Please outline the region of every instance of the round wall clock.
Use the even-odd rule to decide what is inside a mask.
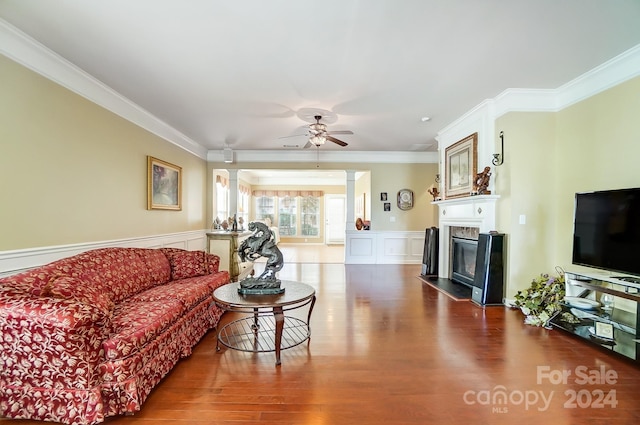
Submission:
[[[413,206],[413,192],[408,189],[401,189],[398,193],[397,198],[397,202],[399,210],[410,210]]]

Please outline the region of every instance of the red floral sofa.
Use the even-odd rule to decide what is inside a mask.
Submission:
[[[0,279],[0,416],[51,421],[72,424],[92,424],[104,421],[105,417],[138,411],[150,392],[181,358],[187,356],[207,331],[218,324],[222,311],[212,303],[213,289],[229,282],[229,272],[218,270],[220,257],[203,252],[171,249],[105,248],[90,251],[57,261],[20,274]]]

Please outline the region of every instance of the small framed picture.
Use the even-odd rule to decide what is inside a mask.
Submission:
[[[614,339],[613,325],[609,323],[605,323],[597,321],[596,320],[594,324],[595,326],[595,335],[600,338],[610,339]]]
[[[390,211],[391,209],[391,203],[389,202],[385,202],[384,205],[384,211]]]
[[[387,194],[386,192],[382,192],[380,195],[380,200],[384,202],[386,202],[388,199]]]

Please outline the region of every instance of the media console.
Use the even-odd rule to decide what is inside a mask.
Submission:
[[[548,323],[553,326],[571,333],[609,350],[639,362],[640,358],[639,336],[640,324],[639,308],[640,304],[640,283],[636,277],[616,276],[609,276],[604,273],[592,272],[567,272],[565,276],[566,288],[565,302],[561,311],[552,317]],[[607,308],[608,303],[612,303],[611,308]]]

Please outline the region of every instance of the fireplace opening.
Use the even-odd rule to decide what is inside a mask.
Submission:
[[[452,237],[451,242],[452,240],[451,264],[452,268],[451,273],[451,280],[458,283],[471,287],[473,286],[476,263],[477,250],[478,240],[455,237]]]

